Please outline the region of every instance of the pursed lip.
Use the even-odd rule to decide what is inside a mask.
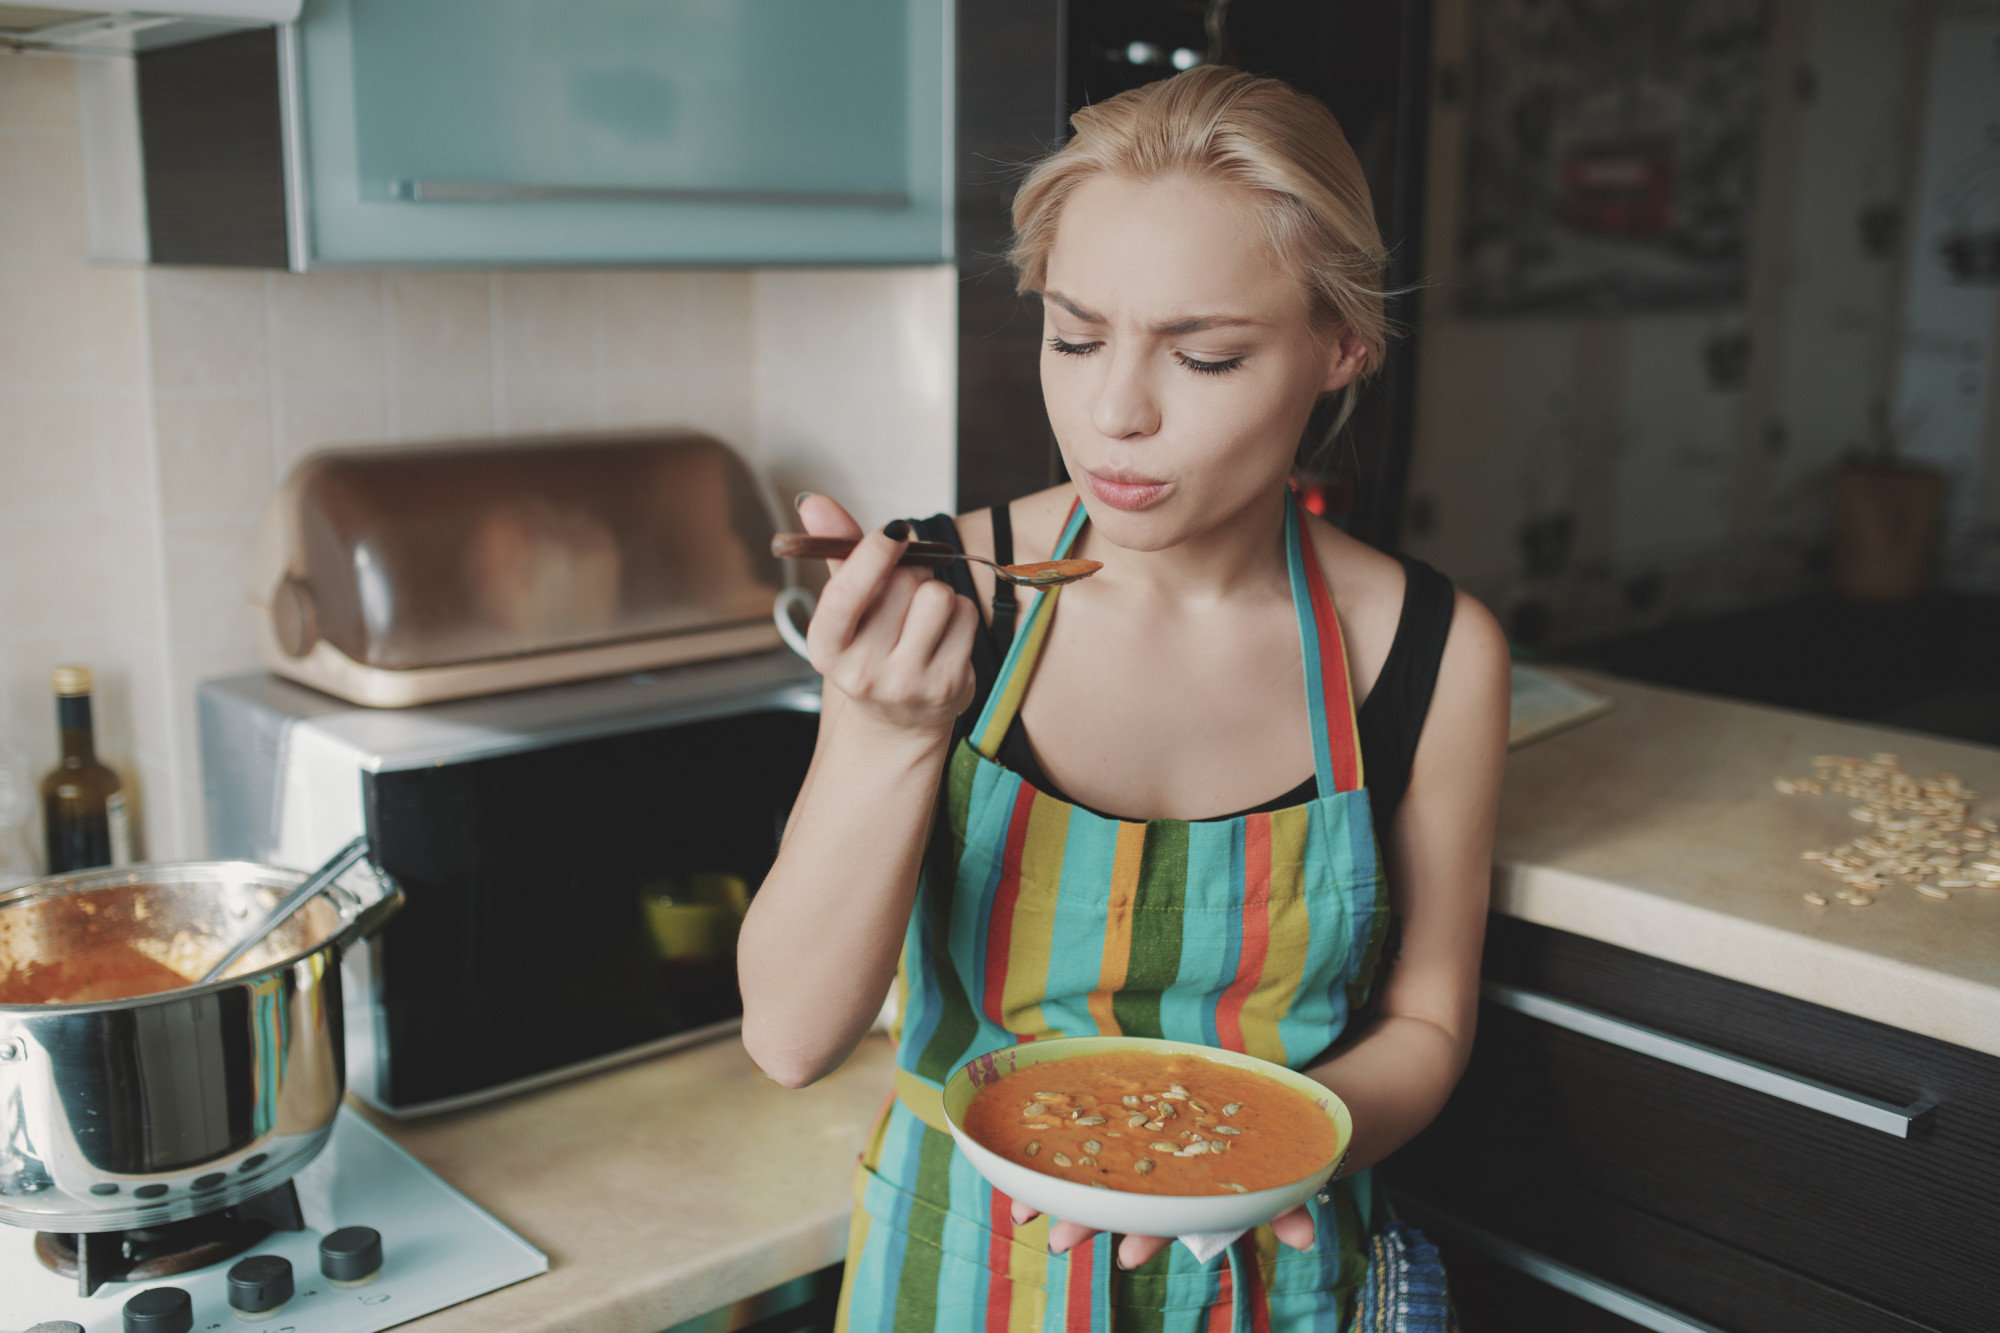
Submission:
[[[1173,487],[1171,482],[1147,476],[1129,469],[1108,468],[1099,470],[1083,469],[1083,478],[1093,493],[1106,504],[1121,510],[1136,511],[1147,509],[1163,500]]]

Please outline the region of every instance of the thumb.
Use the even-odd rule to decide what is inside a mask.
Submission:
[[[830,497],[803,491],[795,502],[804,530],[812,536],[860,538],[864,531],[853,517],[837,502]]]

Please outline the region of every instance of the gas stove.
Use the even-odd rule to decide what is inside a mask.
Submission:
[[[374,1333],[546,1271],[548,1259],[348,1109],[341,1110],[328,1147],[292,1180],[289,1195],[257,1201],[245,1233],[236,1218],[221,1220],[233,1231],[227,1255],[175,1273],[176,1259],[154,1260],[145,1248],[171,1248],[180,1234],[88,1240],[85,1248],[140,1261],[131,1280],[103,1280],[86,1296],[76,1274],[76,1238],[49,1236],[0,1225],[0,1333],[20,1333],[41,1324],[74,1325],[88,1333]],[[97,1271],[124,1272],[108,1262]],[[205,1231],[200,1243],[215,1244]]]

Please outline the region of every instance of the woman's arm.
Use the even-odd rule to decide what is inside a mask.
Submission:
[[[890,986],[911,906],[953,723],[973,695],[970,648],[979,617],[976,607],[927,575],[895,566],[905,542],[874,533],[834,568],[806,634],[813,662],[825,680],[816,750],[772,870],[760,888],[743,925],[738,951],[745,1046],[763,1072],[786,1086],[805,1086],[837,1068],[867,1032]],[[807,532],[860,537],[858,525],[832,500],[815,495],[800,508]]]

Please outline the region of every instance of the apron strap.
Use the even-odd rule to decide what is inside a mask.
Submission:
[[[974,749],[989,760],[996,759],[1000,744],[1017,714],[1043,645],[1061,586],[1036,590],[1029,608],[1000,667],[995,684],[969,736]],[[1066,559],[1089,517],[1080,501],[1075,501],[1050,559]]]
[[[1363,784],[1362,760],[1343,635],[1303,519],[1300,502],[1295,496],[1285,509],[1285,541],[1294,607],[1298,620],[1317,785],[1322,795],[1359,789]],[[1061,587],[1038,590],[997,674],[995,685],[971,733],[972,746],[987,759],[996,759],[1000,744],[1018,712],[1044,643]],[[1051,559],[1066,558],[1089,516],[1079,501],[1074,503]]]
[[[1363,782],[1362,759],[1343,636],[1303,516],[1302,502],[1296,495],[1286,507],[1285,537],[1294,607],[1298,619],[1317,785],[1321,796],[1361,789]]]

